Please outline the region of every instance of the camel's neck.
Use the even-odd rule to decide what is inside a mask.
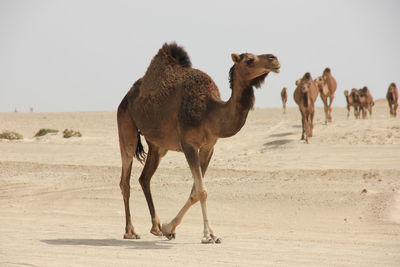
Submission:
[[[222,103],[214,110],[215,116],[213,116],[215,119],[213,123],[216,130],[214,133],[219,137],[229,137],[235,135],[243,126],[247,118],[249,110],[253,107],[254,101],[254,92],[252,86],[247,86],[239,82],[235,82],[233,85],[232,94],[230,98],[227,102]]]

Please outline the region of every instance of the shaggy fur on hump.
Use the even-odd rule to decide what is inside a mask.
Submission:
[[[184,49],[183,47],[179,46],[174,42],[169,44],[165,43],[162,47],[159,52],[163,52],[164,54],[168,55],[174,59],[176,63],[177,63],[181,66],[187,68],[191,68],[192,64],[189,57],[187,53]]]

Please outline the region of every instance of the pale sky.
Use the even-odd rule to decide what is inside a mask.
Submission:
[[[400,86],[400,0],[354,0],[266,1],[221,1],[213,0],[191,1],[124,1],[120,0],[100,1],[65,0],[61,1],[0,0],[0,112],[18,111],[27,112],[31,106],[37,112],[114,110],[133,83],[144,74],[152,58],[164,42],[174,41],[186,48],[194,67],[208,73],[216,83],[224,100],[228,99],[231,92],[228,81],[228,73],[232,63],[230,54],[248,52],[256,54],[272,53],[277,56],[282,65],[280,74],[271,73],[262,87],[256,90],[256,107],[281,107],[280,92],[283,86],[288,87],[289,95],[288,106],[294,106],[293,95],[295,81],[308,71],[316,78],[328,65],[338,83],[334,106],[345,106],[344,90],[354,88],[369,87],[375,99],[384,98],[389,84],[394,81]],[[321,106],[322,102],[319,98],[316,105]]]

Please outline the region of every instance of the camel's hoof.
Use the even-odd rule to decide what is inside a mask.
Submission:
[[[218,244],[222,243],[222,239],[220,238],[215,237],[212,233],[210,236],[206,236],[202,238],[201,243],[204,244],[214,244],[214,243]]]
[[[210,237],[203,237],[201,241],[202,244],[213,244],[216,242]]]
[[[174,233],[173,231],[175,230],[170,227],[170,224],[163,224],[161,228],[162,230],[162,234],[170,240],[175,239],[176,235],[175,231]]]
[[[176,233],[170,233],[172,234],[165,235],[168,239],[169,240],[175,239],[176,237]]]
[[[156,236],[163,236],[163,233],[160,231],[155,231],[151,230],[150,233]]]
[[[150,233],[156,236],[163,236],[163,234],[161,230],[160,231],[161,227],[160,225],[156,225],[158,226],[153,226],[151,230],[150,229]]]
[[[129,233],[125,233],[123,237],[125,239],[140,239],[140,236],[134,233],[133,234]]]

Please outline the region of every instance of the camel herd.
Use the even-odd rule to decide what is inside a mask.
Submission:
[[[372,96],[367,86],[362,87],[364,88],[358,89],[358,90],[354,88],[352,89],[350,95],[348,90],[345,90],[344,93],[346,99],[348,112],[347,114],[347,118],[349,118],[351,106],[352,107],[354,108],[354,115],[356,119],[358,119],[362,116],[363,120],[367,118],[367,110],[371,119],[372,113],[372,108],[374,105],[374,101]]]
[[[305,73],[303,77],[295,82],[296,88],[294,92],[294,101],[299,107],[302,123],[302,132],[301,139],[308,143],[308,138],[313,136],[314,104],[319,94],[324,105],[325,119],[325,124],[332,121],[332,104],[337,86],[335,78],[333,77],[329,68],[325,68],[322,75],[313,80],[309,72]],[[353,88],[350,93],[347,89],[344,92],[347,104],[347,118],[349,118],[351,106],[354,110],[354,115],[356,119],[362,118],[365,119],[372,116],[372,107],[375,105],[374,100],[367,86],[362,87],[364,88],[358,89]],[[391,83],[387,91],[386,98],[388,102],[390,111],[390,117],[397,117],[398,100],[399,96],[398,89],[395,83]],[[281,97],[283,105],[283,113],[286,114],[287,89],[285,86],[281,92]]]
[[[330,69],[326,68],[323,72],[322,75],[313,80],[309,72],[305,73],[303,77],[295,82],[296,86],[294,93],[294,100],[299,107],[302,119],[302,133],[301,140],[305,140],[308,144],[308,138],[313,136],[314,118],[314,114],[315,110],[314,105],[319,93],[324,104],[325,118],[325,123],[332,122],[332,104],[337,86],[336,81],[332,75]],[[283,96],[281,101],[284,101]]]

